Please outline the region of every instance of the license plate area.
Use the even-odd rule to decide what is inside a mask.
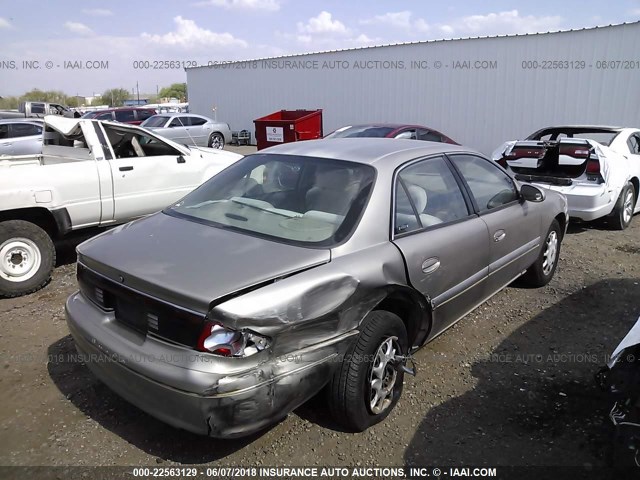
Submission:
[[[145,335],[147,334],[148,328],[148,323],[146,311],[143,302],[135,303],[122,298],[116,297],[115,302],[115,317],[117,321]]]

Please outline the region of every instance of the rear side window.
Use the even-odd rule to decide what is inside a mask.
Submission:
[[[419,140],[437,142],[444,142],[444,140],[441,135],[435,132],[428,130],[419,129],[417,133],[417,137]]]
[[[191,125],[194,126],[204,125],[207,121],[205,118],[199,117],[189,117],[190,119]]]
[[[34,136],[42,134],[42,127],[27,123],[17,123],[11,125],[11,137],[17,137]]]
[[[514,184],[509,176],[489,161],[481,157],[464,154],[462,155],[451,155],[451,159],[460,172],[472,193],[480,213],[486,212],[517,200],[518,194]]]
[[[119,110],[114,113],[116,114],[115,115],[116,121],[123,122],[128,122],[135,121],[135,115],[133,110]]]
[[[404,169],[400,172],[396,181],[395,217],[395,234],[401,234],[462,219],[470,215],[459,185],[448,165],[442,157],[437,157],[418,162]]]
[[[40,103],[35,103],[31,104],[31,113],[38,114],[44,114],[45,112],[44,104]]]
[[[636,134],[631,136],[628,141],[628,145],[630,152],[631,153],[636,155],[640,154],[640,134]]]

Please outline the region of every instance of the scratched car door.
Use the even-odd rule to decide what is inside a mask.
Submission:
[[[441,156],[416,161],[400,170],[395,179],[394,196],[393,241],[403,254],[411,285],[422,293],[431,303],[433,310],[433,335],[440,332],[474,308],[484,299],[484,285],[488,274],[489,246],[488,230],[485,223],[475,215],[449,163]]]

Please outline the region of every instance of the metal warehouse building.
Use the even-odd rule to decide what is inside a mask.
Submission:
[[[211,116],[215,105],[217,118],[230,124],[233,130],[250,130],[254,138],[253,120],[282,109],[323,109],[324,134],[344,125],[374,122],[390,122],[423,124],[441,131],[461,143],[488,153],[505,140],[520,138],[544,126],[556,124],[602,124],[640,127],[640,22],[551,33],[432,41],[306,54],[229,63],[187,69],[188,92],[191,112]]]

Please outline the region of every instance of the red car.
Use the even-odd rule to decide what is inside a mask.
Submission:
[[[458,143],[440,132],[424,126],[417,125],[395,124],[366,124],[341,127],[324,138],[342,138],[365,137],[394,138],[398,138],[413,139],[459,145]]]
[[[120,107],[122,108],[116,108],[92,111],[85,113],[82,118],[101,120],[117,121],[123,123],[138,125],[148,118],[157,114],[156,109],[150,108]]]

